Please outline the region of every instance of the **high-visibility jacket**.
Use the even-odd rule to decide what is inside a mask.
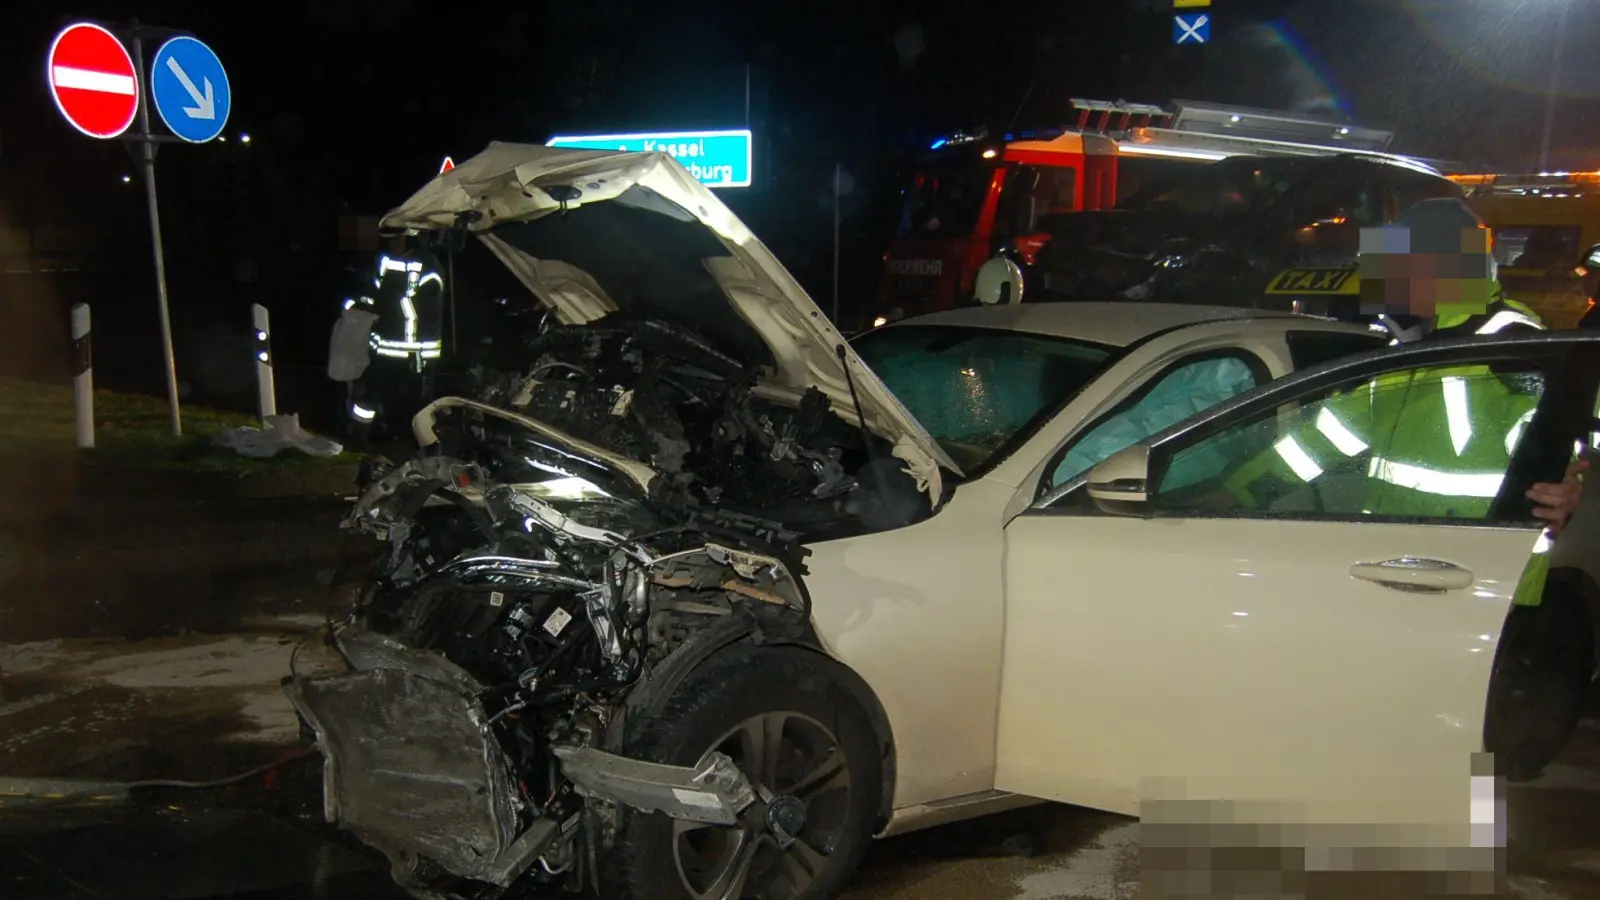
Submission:
[[[1438,312],[1434,331],[1452,336],[1467,334],[1493,334],[1519,330],[1546,330],[1543,321],[1530,307],[1506,296],[1497,280],[1493,285],[1484,312],[1476,312],[1447,308]]]
[[[1539,401],[1538,395],[1480,365],[1392,373],[1324,401],[1314,417],[1230,476],[1225,485],[1243,509],[1271,508],[1281,499],[1309,491],[1330,509],[1386,516],[1473,519],[1484,518],[1502,486],[1510,461]],[[1548,571],[1548,538],[1541,534],[1518,585],[1514,603],[1538,605]],[[1309,506],[1303,494],[1295,507]]]
[[[437,359],[442,355],[443,278],[427,254],[419,254],[411,258],[393,257],[386,254],[380,257],[374,282],[375,296],[362,295],[346,300],[344,309],[367,309],[378,315],[369,336],[371,350],[376,356],[405,360],[420,370],[429,361]]]

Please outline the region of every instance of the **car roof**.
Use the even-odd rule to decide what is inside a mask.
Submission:
[[[972,307],[933,313],[906,319],[885,327],[891,328],[918,325],[937,325],[1008,330],[1087,341],[1121,348],[1131,345],[1164,331],[1208,323],[1235,321],[1240,322],[1268,320],[1286,325],[1292,320],[1324,327],[1336,324],[1329,320],[1280,311],[1230,307],[1159,303],[1115,302],[1054,302]]]

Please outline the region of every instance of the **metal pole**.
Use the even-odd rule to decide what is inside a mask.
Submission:
[[[832,316],[834,326],[838,328],[840,311],[839,306],[840,236],[840,207],[842,168],[840,163],[836,162],[834,175],[833,242]]]
[[[76,445],[80,448],[89,449],[95,446],[94,424],[91,323],[90,307],[86,304],[80,303],[73,306],[71,313],[71,332],[74,354],[74,375],[73,379],[74,395]]]
[[[251,309],[255,354],[255,364],[258,387],[258,404],[261,418],[264,422],[270,417],[276,416],[274,362],[271,350],[271,330],[268,310],[262,304],[253,304]]]
[[[154,167],[155,148],[150,139],[149,95],[142,52],[142,41],[135,21],[132,52],[140,98],[138,113],[140,130],[144,138],[140,142],[140,154],[147,196],[148,212],[152,231],[153,251],[156,273],[163,354],[172,433],[181,436],[182,430],[163,251]]]
[[[1570,3],[1563,0],[1560,5],[1558,26],[1552,54],[1552,62],[1539,157],[1539,172],[1549,172],[1549,154],[1561,68],[1562,46],[1565,40],[1567,21]]]

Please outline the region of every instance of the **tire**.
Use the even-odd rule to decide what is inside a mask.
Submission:
[[[1595,671],[1594,638],[1581,592],[1572,585],[1550,581],[1539,606],[1513,608],[1506,621],[1491,678],[1485,744],[1495,754],[1497,769],[1512,781],[1535,779],[1564,749],[1587,702]]]
[[[772,829],[696,827],[659,815],[623,809],[609,865],[602,868],[602,896],[639,900],[733,900],[746,896],[774,900],[819,900],[835,896],[855,871],[876,827],[885,769],[871,722],[837,673],[837,664],[819,654],[793,647],[758,647],[742,644],[716,654],[694,671],[668,700],[659,716],[633,724],[623,752],[637,759],[676,765],[694,765],[713,748],[729,754],[751,780],[785,798],[802,780],[820,781],[824,788],[798,791],[805,804],[804,824],[789,851],[779,851]],[[782,736],[778,765],[762,772],[750,764],[752,740],[759,726]],[[730,870],[724,868],[730,846],[742,840],[747,850],[738,857],[747,863],[744,890],[731,890]]]

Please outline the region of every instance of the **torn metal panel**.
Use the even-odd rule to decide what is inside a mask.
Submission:
[[[422,654],[388,642],[360,639],[343,642],[346,653],[371,667],[352,673],[294,680],[284,691],[313,728],[324,757],[325,816],[396,860],[423,856],[460,875],[505,886],[522,873],[554,835],[553,828],[526,829],[520,824],[523,814],[510,761],[487,727],[488,718],[472,689],[473,679],[441,658],[422,663]]]

